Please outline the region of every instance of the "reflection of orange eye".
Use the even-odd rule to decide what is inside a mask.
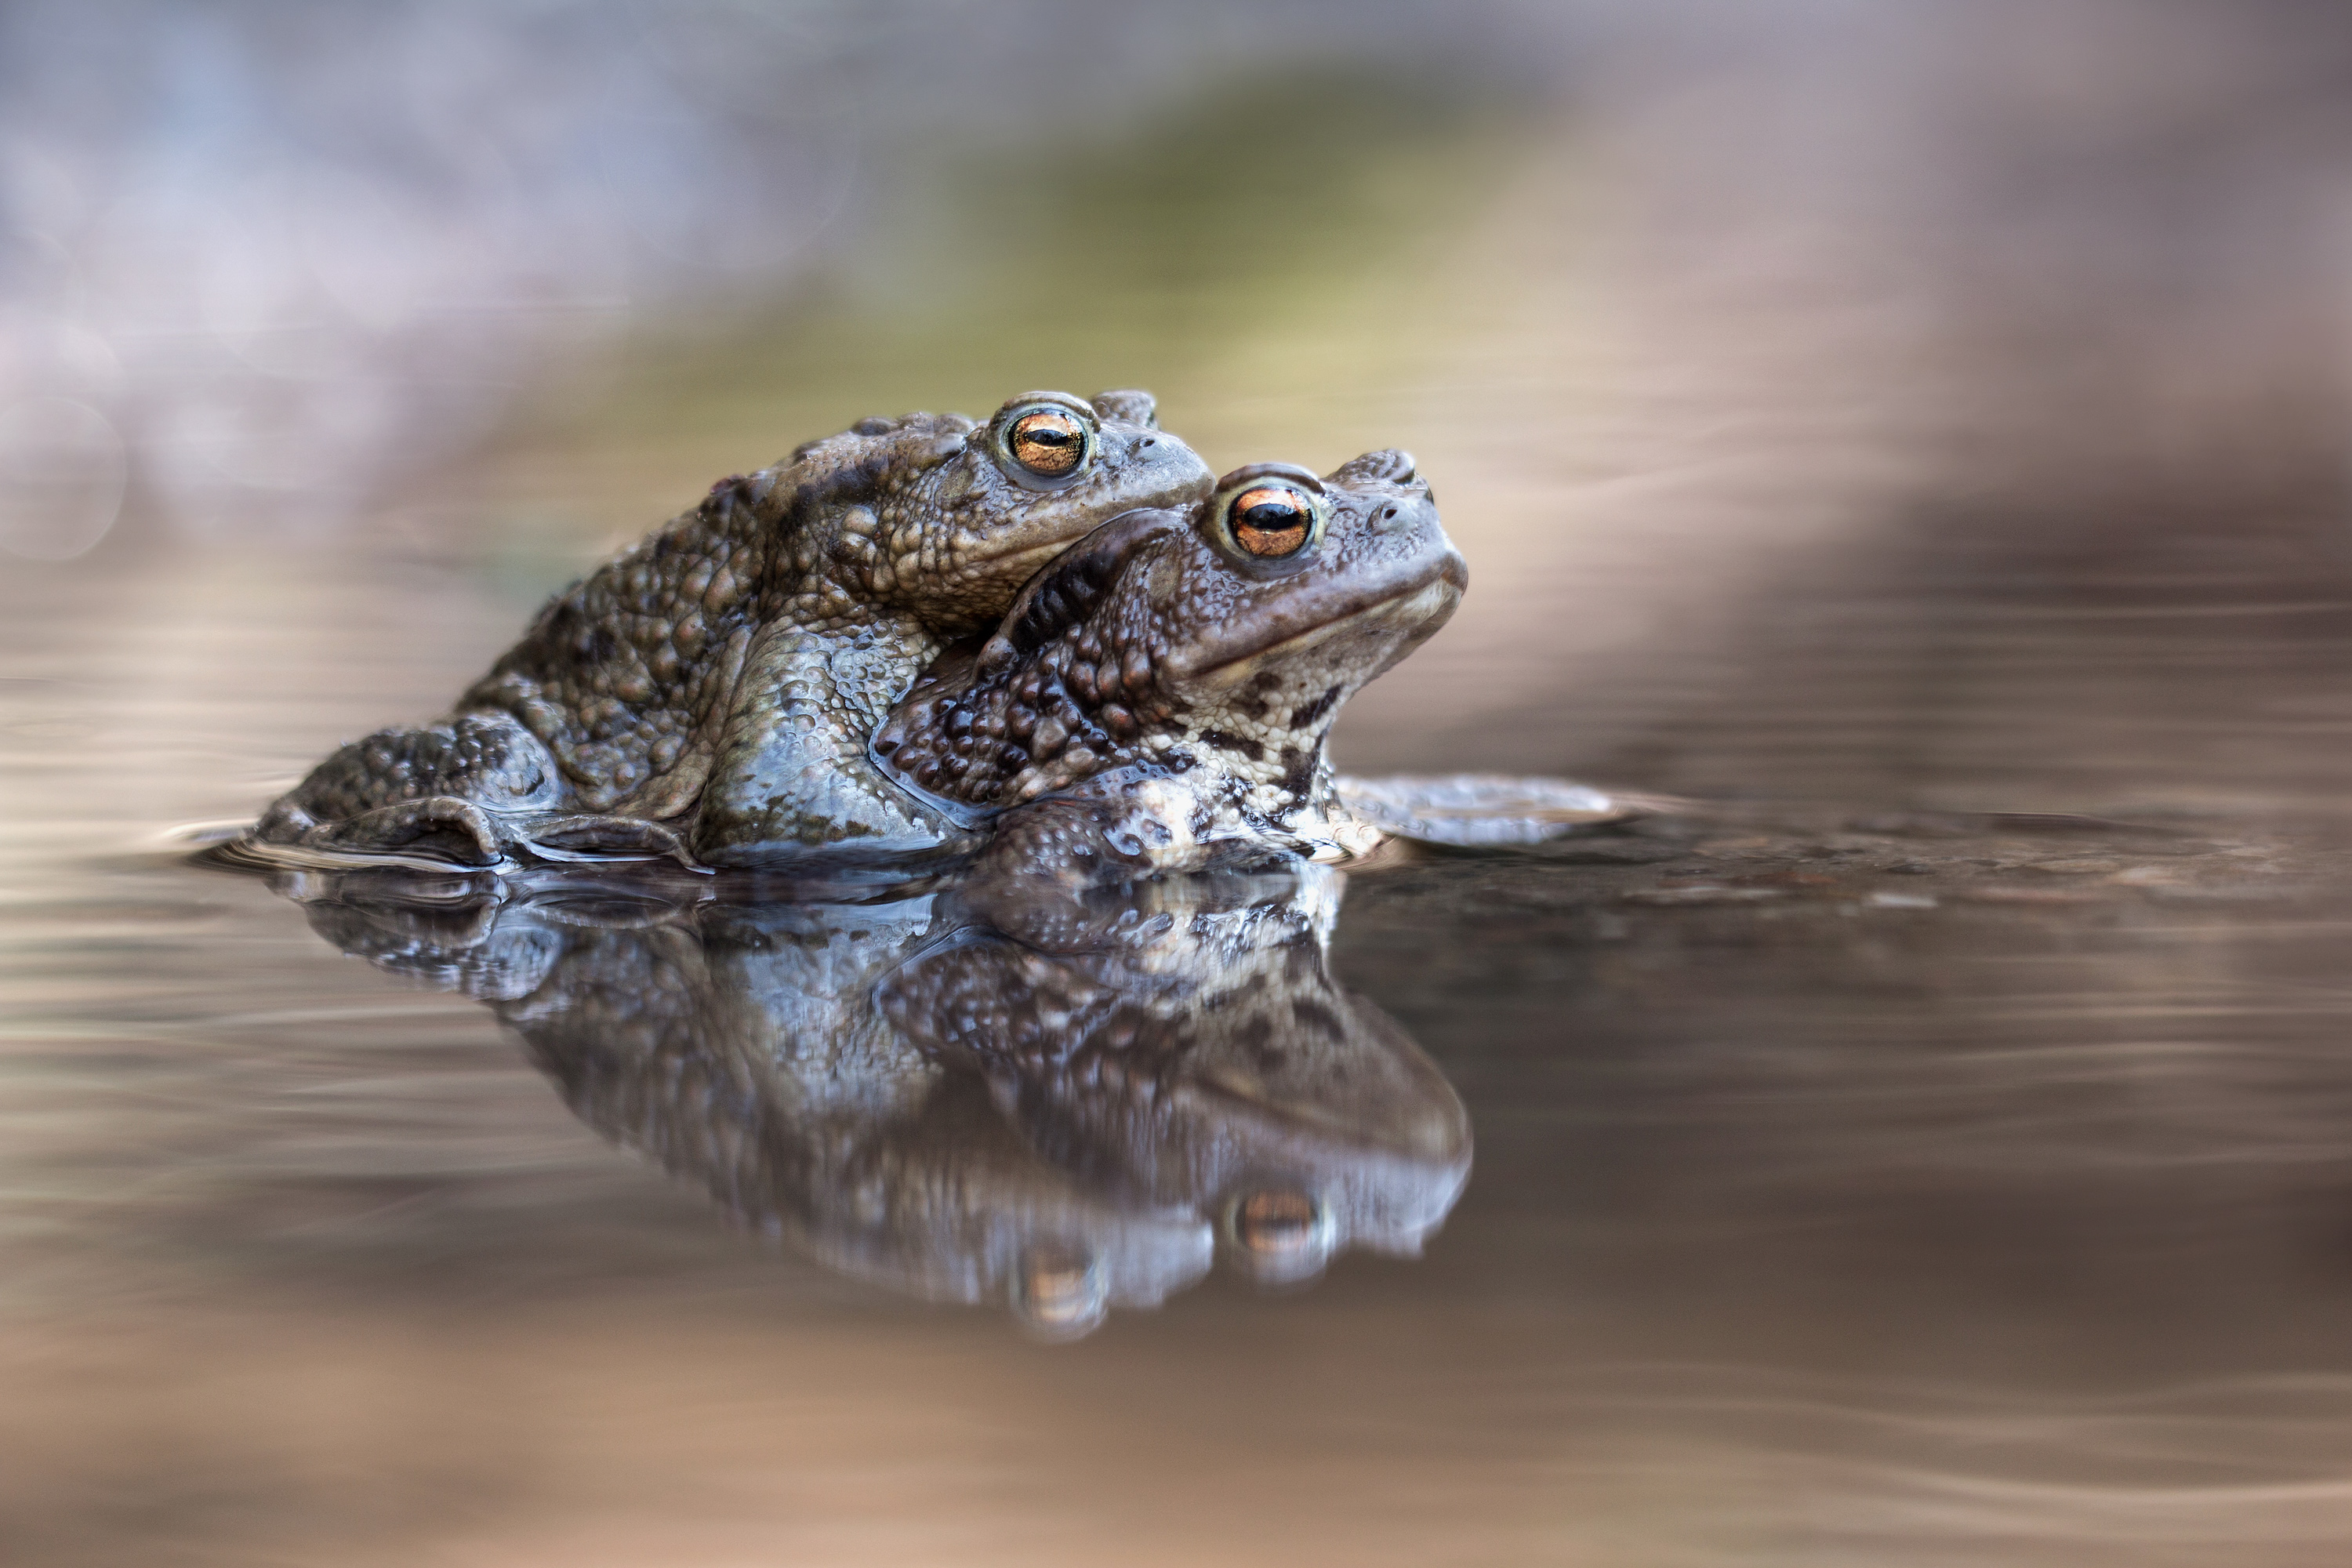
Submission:
[[[1292,1191],[1275,1190],[1250,1193],[1235,1207],[1231,1220],[1235,1241],[1255,1254],[1284,1254],[1299,1252],[1313,1243],[1322,1220],[1321,1208],[1311,1194]]]
[[[1012,456],[1024,468],[1044,478],[1060,478],[1076,471],[1087,453],[1087,433],[1085,426],[1073,415],[1056,410],[1036,410],[1024,416],[1013,423],[1007,440]]]
[[[1282,486],[1261,486],[1244,491],[1228,505],[1227,517],[1234,542],[1245,552],[1260,558],[1281,558],[1296,554],[1308,541],[1315,515],[1310,502],[1300,492]]]

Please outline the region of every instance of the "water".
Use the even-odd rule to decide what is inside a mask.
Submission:
[[[377,637],[428,625],[462,648],[506,624],[497,594],[396,559],[259,557],[52,576],[9,605],[8,784],[5,1509],[13,1560],[834,1560],[1076,1558],[1115,1540],[1144,1558],[2019,1563],[2332,1562],[2351,1532],[2352,1368],[2339,1329],[2352,1285],[2352,1074],[2344,1062],[2344,850],[2325,818],[2181,806],[2116,819],[1720,802],[1526,855],[1445,855],[1227,901],[1276,911],[1258,941],[1358,1021],[1373,1065],[1308,1061],[1287,1101],[1336,1104],[1308,1137],[1260,1139],[1308,1187],[1386,1156],[1417,1209],[1386,1247],[1342,1247],[1318,1279],[1265,1288],[1208,1192],[1137,1195],[1136,1167],[1086,1105],[1024,1109],[967,1061],[911,1098],[887,1061],[804,1068],[838,1098],[822,1129],[787,1118],[750,1165],[736,1102],[629,1066],[648,1047],[625,1020],[688,985],[687,1040],[730,1050],[709,1009],[766,1005],[786,1039],[824,1038],[774,966],[829,929],[944,930],[929,910],[713,910],[707,889],[512,900],[492,924],[572,941],[580,984],[510,983],[467,952],[546,952],[482,942],[458,889],[385,891],[201,869],[153,835],[266,796],[262,763],[355,709],[394,713],[457,683],[459,653],[424,642],[397,668],[369,656]],[[951,1194],[1019,1238],[1044,1214],[1127,1247],[1101,1324],[1081,1338],[1024,1331],[1014,1274],[856,1228],[845,1167]],[[1180,1037],[1220,1018],[1169,1002],[1233,964],[1062,959],[1056,982],[1152,1001]],[[898,972],[898,1017],[919,1021],[984,942]],[[1444,1131],[1455,1096],[1474,1144],[1465,1189]]]
[[[1236,141],[1217,92],[1092,144],[1082,195],[972,196],[987,146],[873,216],[871,247],[712,330],[665,332],[530,397],[493,442],[388,489],[185,516],[132,459],[120,520],[83,554],[0,574],[0,1555],[23,1563],[1171,1562],[2288,1565],[2342,1562],[2352,1531],[2352,1066],[2346,1058],[2351,617],[2326,43],[2195,9],[2117,34],[2094,6],[2019,8],[2010,22],[1722,58],[1689,44],[1619,51],[1559,98],[1303,96],[1328,140]],[[1412,447],[1473,567],[1462,614],[1349,710],[1337,748],[1355,770],[1520,769],[1644,789],[1685,804],[1534,853],[1415,855],[1350,875],[1160,896],[1169,930],[1008,902],[770,904],[661,879],[525,889],[232,874],[192,863],[179,828],[249,816],[340,738],[435,711],[507,642],[541,593],[707,486],[863,413],[1140,382],[1216,464]],[[1123,1121],[1117,1079],[1061,1079],[955,1020],[1015,1015],[1043,994],[1150,1045],[1169,1116]],[[1215,220],[1304,185],[1299,247],[1233,258]],[[1328,1020],[1245,1074],[1249,980]]]

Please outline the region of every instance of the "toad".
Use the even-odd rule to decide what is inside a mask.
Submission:
[[[890,852],[930,847],[955,837],[953,825],[874,771],[865,742],[891,704],[951,640],[987,630],[1046,560],[1118,513],[1188,504],[1211,489],[1212,473],[1181,440],[1158,429],[1150,395],[1126,390],[1084,401],[1057,392],[1016,396],[983,424],[955,414],[866,419],[760,473],[721,480],[705,500],[551,600],[521,639],[436,723],[385,730],[341,748],[268,811],[255,831],[264,843],[375,853],[410,851],[487,866],[518,847],[546,854],[668,852],[712,865],[754,864],[813,847],[848,845]]]
[[[871,749],[878,768],[944,816],[994,835],[984,854],[992,863],[1086,879],[1187,870],[1277,851],[1331,860],[1362,853],[1381,837],[1344,805],[1325,753],[1328,731],[1345,699],[1417,647],[1450,617],[1466,584],[1466,565],[1442,529],[1430,490],[1406,453],[1388,449],[1359,457],[1323,479],[1287,464],[1255,464],[1225,476],[1209,499],[1192,509],[1142,510],[1111,522],[1040,572],[977,653],[942,658],[875,734]]]

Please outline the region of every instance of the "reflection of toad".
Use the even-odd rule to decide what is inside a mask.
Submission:
[[[1053,555],[1112,516],[1137,507],[1184,506],[1208,491],[1212,474],[1181,441],[1157,429],[1149,395],[1123,391],[1084,401],[1052,392],[1016,397],[983,425],[956,415],[866,420],[755,475],[722,481],[703,502],[552,600],[523,638],[436,724],[384,731],[341,749],[269,810],[256,831],[264,841],[359,851],[415,850],[484,865],[516,845],[563,853],[689,848],[705,864],[751,863],[805,846],[847,842],[882,849],[929,847],[952,830],[872,772],[864,745],[872,727],[947,640],[992,626],[1026,580]]]
[[[1288,465],[1257,464],[1225,477],[1212,498],[1185,511],[1139,511],[1104,527],[1040,572],[977,654],[942,658],[876,733],[871,749],[886,773],[948,815],[995,828],[991,863],[1024,869],[1146,872],[1187,869],[1270,848],[1335,859],[1380,837],[1343,805],[1324,752],[1333,720],[1348,697],[1430,637],[1454,611],[1467,570],[1440,525],[1430,490],[1403,452],[1360,456],[1323,479]]]
[[[730,1213],[846,1272],[936,1300],[1003,1300],[1040,1332],[1083,1333],[1114,1306],[1150,1306],[1202,1279],[1216,1257],[1265,1283],[1307,1279],[1347,1246],[1411,1256],[1450,1210],[1466,1179],[1471,1146],[1464,1109],[1432,1065],[1386,1016],[1333,984],[1324,962],[1339,879],[1311,864],[1283,874],[1201,876],[1062,896],[1028,879],[978,879],[934,895],[875,904],[719,904],[701,879],[625,882],[572,872],[483,884],[478,901],[433,897],[391,870],[287,879],[320,931],[344,950],[478,997],[514,1028],[581,1118],[618,1142],[704,1183]]]

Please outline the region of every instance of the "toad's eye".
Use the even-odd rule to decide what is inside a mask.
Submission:
[[[1075,415],[1054,409],[1038,409],[1024,415],[1012,424],[1005,441],[1013,458],[1031,473],[1046,478],[1063,478],[1076,471],[1087,455],[1087,430]]]
[[[1243,491],[1230,501],[1225,514],[1233,541],[1242,551],[1254,557],[1277,559],[1294,555],[1308,542],[1316,514],[1311,501],[1303,494],[1286,486],[1262,485]]]

